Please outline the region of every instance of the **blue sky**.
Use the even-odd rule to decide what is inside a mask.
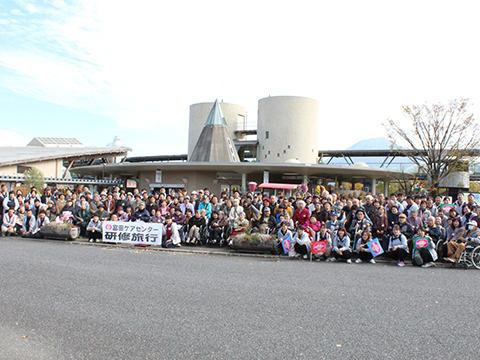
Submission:
[[[191,104],[219,99],[247,107],[248,122],[255,122],[258,99],[271,95],[295,95],[316,98],[320,104],[320,148],[335,149],[347,148],[361,139],[385,136],[381,123],[390,117],[402,121],[401,105],[441,102],[460,97],[471,98],[473,113],[480,96],[480,71],[476,56],[479,52],[479,1],[404,1],[400,3],[380,1],[244,1],[240,2],[208,1],[167,2],[150,0],[126,1],[0,0],[0,136],[4,145],[24,145],[35,136],[76,137],[86,145],[103,147],[118,134],[124,145],[134,148],[133,155],[187,153],[188,110]]]

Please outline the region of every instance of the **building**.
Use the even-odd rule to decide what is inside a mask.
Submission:
[[[10,187],[22,183],[25,171],[33,167],[37,168],[44,173],[46,184],[57,186],[60,185],[100,184],[107,185],[111,185],[123,183],[122,181],[111,179],[97,179],[90,177],[80,179],[70,177],[70,171],[74,164],[80,165],[93,164],[95,161],[107,164],[116,162],[118,158],[125,159],[131,149],[126,147],[118,146],[96,147],[86,147],[81,142],[74,138],[65,138],[35,137],[27,146],[19,147],[0,147],[0,182],[7,183]]]
[[[337,190],[340,182],[362,183],[366,192],[375,192],[375,186],[378,181],[386,182],[395,180],[400,172],[396,170],[371,168],[362,163],[349,166],[334,166],[318,164],[318,101],[309,98],[288,96],[262,98],[258,104],[258,124],[251,129],[248,125],[245,108],[239,105],[215,102],[190,105],[190,114],[188,146],[188,155],[164,155],[127,158],[124,162],[90,166],[77,167],[71,170],[80,176],[108,177],[126,182],[127,187],[138,187],[153,191],[160,188],[193,190],[207,187],[217,194],[224,190],[247,189],[248,182],[265,183],[306,183],[313,186],[318,184],[334,186]],[[233,141],[239,162],[229,155],[231,148],[223,145],[221,153],[211,157],[212,143],[228,144],[229,139]],[[214,127],[218,131],[213,134]],[[198,151],[202,152],[200,157]]]

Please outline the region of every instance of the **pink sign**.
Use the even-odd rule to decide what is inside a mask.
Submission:
[[[429,239],[427,238],[417,238],[415,239],[414,240],[414,248],[416,249],[420,249],[427,248],[429,244]]]

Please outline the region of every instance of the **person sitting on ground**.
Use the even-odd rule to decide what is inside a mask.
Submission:
[[[332,251],[335,257],[329,260],[333,261],[341,259],[345,259],[347,263],[351,263],[350,237],[349,237],[345,227],[341,226],[338,230],[336,235],[333,238],[333,242]]]
[[[332,237],[328,231],[326,226],[327,225],[323,224],[322,225],[319,232],[317,232],[316,237],[313,239],[316,241],[326,241],[327,243],[326,251],[324,252],[315,253],[314,255],[317,259],[321,259],[326,260],[330,256],[332,248]]]
[[[29,237],[33,234],[35,233],[36,227],[36,220],[31,209],[29,209],[26,214],[26,215],[23,220],[22,229],[22,237]]]
[[[437,258],[437,254],[435,248],[435,244],[432,238],[426,233],[426,229],[424,227],[420,227],[417,232],[417,233],[413,239],[414,242],[418,238],[425,238],[429,240],[428,248],[416,249],[412,249],[412,265],[416,266],[420,266],[423,268],[427,268],[435,265],[434,262]]]
[[[86,230],[87,230],[87,237],[89,240],[89,242],[100,242],[102,239],[102,222],[99,218],[98,214],[96,213],[95,213],[89,223]]]
[[[1,226],[1,230],[2,236],[6,236],[10,235],[11,236],[16,234],[16,227],[17,217],[15,213],[15,208],[13,207],[9,207],[8,211],[3,215],[3,222]]]
[[[146,209],[145,207],[145,203],[143,202],[139,202],[138,206],[138,210],[133,214],[131,221],[138,221],[149,222],[150,220],[150,215]]]
[[[284,252],[282,244],[283,241],[288,238],[289,238],[291,242],[293,238],[293,233],[289,230],[286,222],[282,222],[280,228],[277,233],[277,246],[278,250],[280,253],[284,253]]]
[[[371,241],[371,234],[369,230],[366,229],[362,231],[361,235],[357,241],[356,250],[358,252],[358,256],[359,256],[355,262],[356,263],[360,263],[368,260],[370,263],[375,264],[375,261],[370,249],[367,244],[367,243]]]
[[[194,217],[190,218],[188,225],[189,229],[188,230],[188,236],[186,241],[184,241],[188,244],[189,243],[195,244],[200,237],[200,232],[202,228],[206,226],[206,222],[205,218],[201,216],[201,210],[197,210]]]
[[[162,247],[167,248],[173,248],[181,246],[180,242],[181,242],[180,236],[178,230],[177,224],[172,221],[172,217],[169,213],[165,215],[165,225],[163,228],[163,236]]]
[[[404,261],[408,254],[408,246],[406,237],[401,233],[400,226],[397,224],[392,227],[392,235],[390,235],[389,240],[388,247],[386,255],[391,258],[397,261],[397,266],[404,267]]]
[[[19,237],[20,236],[22,235],[23,227],[23,221],[26,215],[26,211],[24,206],[20,206],[18,209],[16,216],[17,216],[16,225],[15,224],[16,229],[16,233]]]
[[[50,222],[44,210],[40,210],[38,214],[38,217],[36,223],[36,227],[34,231],[33,230],[30,236],[28,236],[28,237],[40,239],[43,239],[43,235],[41,233],[41,228],[48,224]]]
[[[293,237],[292,242],[292,249],[289,253],[289,256],[303,256],[303,259],[307,259],[310,252],[310,248],[311,242],[308,234],[304,230],[303,225],[297,225],[296,232]]]

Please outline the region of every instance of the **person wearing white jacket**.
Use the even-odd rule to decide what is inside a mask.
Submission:
[[[36,227],[36,220],[31,209],[29,209],[26,215],[23,220],[22,227],[22,237],[30,237],[30,235],[35,233]]]
[[[16,232],[16,225],[17,217],[15,214],[15,209],[12,207],[8,209],[8,212],[3,215],[3,222],[1,228],[2,236],[10,235],[10,236],[15,234]]]
[[[178,231],[177,224],[172,221],[171,213],[167,213],[165,216],[165,224],[163,228],[163,234],[162,247],[167,248],[171,248],[180,247],[181,238]]]
[[[310,246],[311,244],[309,235],[304,231],[303,225],[298,225],[296,229],[297,230],[292,240],[292,249],[289,253],[289,256],[298,256],[303,255],[303,259],[308,259],[308,255],[310,251]]]

